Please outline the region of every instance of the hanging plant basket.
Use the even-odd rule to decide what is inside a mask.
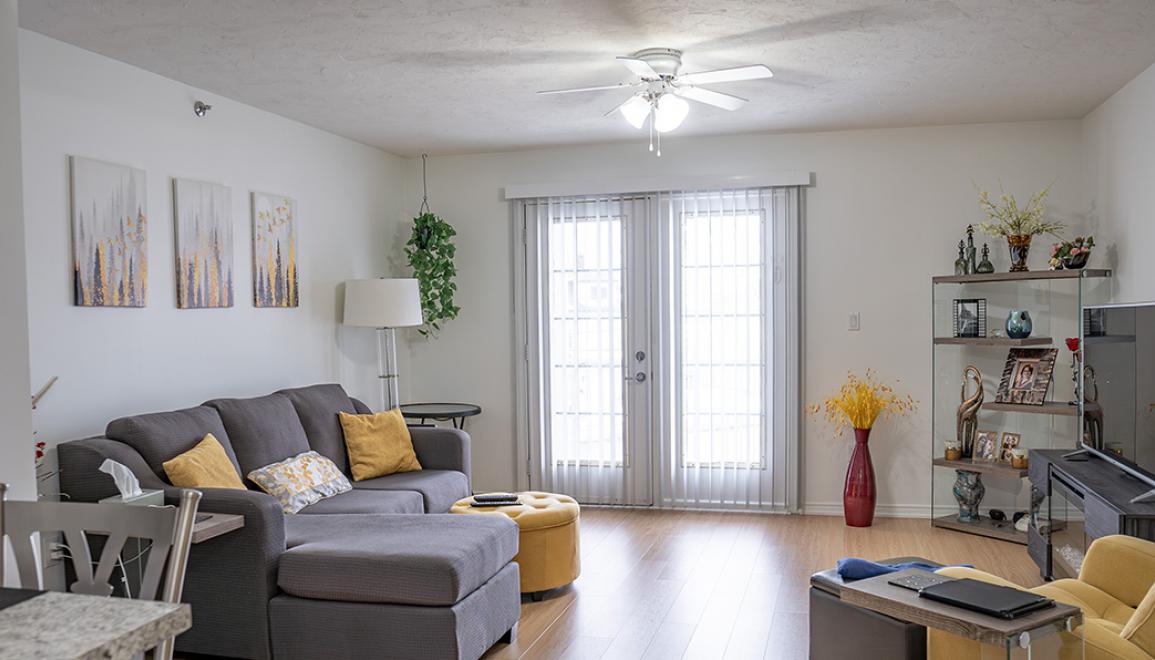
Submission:
[[[455,318],[460,310],[454,301],[456,290],[455,278],[457,273],[454,261],[456,249],[452,239],[457,233],[452,226],[429,210],[427,190],[425,183],[425,154],[422,158],[423,185],[425,192],[420,213],[413,221],[413,228],[404,250],[408,262],[419,285],[424,324],[418,331],[424,336],[436,336],[444,322]]]

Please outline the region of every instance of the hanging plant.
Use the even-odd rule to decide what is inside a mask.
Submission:
[[[419,285],[424,324],[418,331],[424,336],[436,336],[443,322],[456,318],[460,308],[454,304],[454,296],[457,288],[454,279],[457,273],[454,261],[456,248],[451,239],[457,234],[453,227],[443,219],[429,211],[427,187],[420,214],[414,218],[412,233],[404,249],[408,262]],[[423,172],[423,187],[425,182],[425,154],[422,158]]]

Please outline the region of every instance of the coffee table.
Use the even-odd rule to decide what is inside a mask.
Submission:
[[[840,596],[843,601],[898,619],[951,633],[981,643],[982,658],[1043,657],[1059,657],[1058,650],[1063,647],[1063,658],[1082,658],[1082,640],[1058,634],[1072,631],[1083,622],[1080,608],[1060,603],[1012,620],[1002,619],[920,597],[917,592],[889,584],[889,580],[911,574],[918,574],[920,569],[908,569],[895,573],[845,583]]]

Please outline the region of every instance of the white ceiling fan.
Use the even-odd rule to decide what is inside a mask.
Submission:
[[[682,51],[668,48],[649,48],[616,59],[638,77],[638,80],[608,85],[544,91],[537,92],[544,95],[640,88],[630,97],[605,115],[619,111],[633,127],[640,129],[648,123],[651,135],[650,149],[654,151],[653,132],[659,132],[657,156],[660,156],[660,134],[674,130],[684,121],[689,111],[686,99],[732,111],[743,107],[749,100],[734,95],[706,89],[700,85],[770,78],[774,75],[767,66],[761,64],[692,73],[680,73]]]

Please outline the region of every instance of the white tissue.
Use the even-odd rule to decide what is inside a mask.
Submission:
[[[142,492],[139,481],[131,471],[124,465],[110,459],[106,459],[98,469],[102,472],[109,474],[113,477],[115,484],[123,499],[140,496]]]

